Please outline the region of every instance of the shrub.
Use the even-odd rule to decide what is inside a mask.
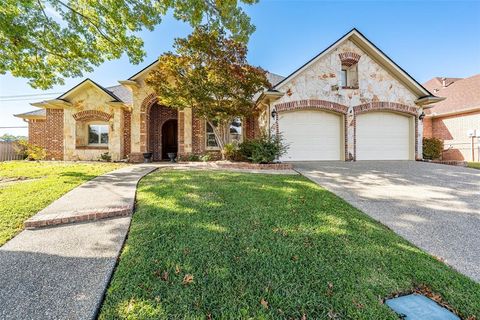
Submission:
[[[190,154],[188,157],[188,161],[195,162],[200,161],[200,157],[198,155],[194,154]]]
[[[100,161],[110,162],[111,160],[111,154],[110,156],[108,152],[104,152],[106,153],[102,153],[99,158]]]
[[[212,159],[211,155],[207,153],[207,154],[202,155],[200,156],[200,160],[204,162],[210,161]]]
[[[19,146],[17,150],[18,154],[23,154],[27,160],[36,161],[42,160],[46,158],[46,153],[45,149],[37,145],[31,144],[29,143],[25,140],[20,140],[17,142]]]
[[[241,144],[240,145],[239,151],[243,157],[255,163],[270,163],[285,153],[287,149],[287,147],[280,136],[269,136],[265,135],[261,137],[256,139],[246,141]]]
[[[241,158],[243,158],[243,160],[250,160],[251,157],[253,153],[253,151],[255,147],[256,140],[246,140],[239,145],[239,153]]]
[[[441,157],[444,148],[444,144],[442,140],[435,138],[424,138],[423,141],[423,158],[431,160],[438,159]]]
[[[238,160],[239,156],[239,149],[237,145],[233,143],[229,143],[225,145],[224,146],[223,151],[222,151],[225,158],[225,159],[230,160]]]

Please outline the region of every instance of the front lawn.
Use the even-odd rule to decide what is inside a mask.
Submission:
[[[468,162],[468,166],[469,168],[480,169],[480,162]]]
[[[197,171],[161,171],[148,176],[141,181],[138,192],[138,203],[127,241],[101,310],[100,319],[319,319],[399,319],[381,300],[396,293],[408,292],[419,286],[425,286],[448,302],[463,317],[473,316],[480,317],[480,285],[463,276],[417,248],[334,195],[300,176],[269,175]]]
[[[109,171],[119,168],[121,164],[105,163],[32,162],[24,161],[0,162],[0,246],[3,244],[23,229],[23,222],[30,217],[70,190],[84,182]]]

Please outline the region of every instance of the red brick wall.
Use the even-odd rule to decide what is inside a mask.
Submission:
[[[251,116],[246,119],[244,126],[245,133],[245,137],[248,141],[248,139],[253,139],[259,136],[260,132],[260,131],[258,127],[257,117],[255,116]]]
[[[153,153],[153,160],[162,160],[162,127],[165,122],[169,120],[178,118],[178,111],[175,109],[159,105],[155,105],[150,108],[149,119],[149,139],[148,137],[149,145],[149,151]]]
[[[123,114],[124,120],[124,131],[123,135],[124,143],[124,157],[126,157],[130,155],[131,151],[131,112],[126,111],[125,110]]]
[[[44,120],[29,120],[28,125],[28,140],[30,144],[32,144],[43,147],[44,148],[46,147],[45,142],[45,135],[46,121]]]
[[[63,129],[64,131],[64,120],[63,116],[64,114],[63,109],[46,109],[45,139],[45,146],[47,153],[47,159],[63,160],[64,150]]]
[[[192,125],[192,153],[196,154],[200,154],[204,152],[205,150],[205,121],[201,118],[198,117],[193,114]]]
[[[480,111],[435,118],[432,121],[432,135],[435,137],[444,141],[444,146],[445,150],[442,156],[443,160],[452,160],[479,161],[478,146],[477,139],[474,139],[473,149],[473,156],[472,153],[472,139],[467,136],[467,130],[480,129]]]
[[[198,155],[202,155],[207,153],[211,155],[212,160],[219,159],[221,158],[220,150],[206,150],[206,144],[205,129],[206,131],[205,123],[205,119],[198,117],[193,114],[192,125],[192,153]]]
[[[424,118],[423,121],[423,137],[425,138],[429,138],[433,137],[432,118]]]

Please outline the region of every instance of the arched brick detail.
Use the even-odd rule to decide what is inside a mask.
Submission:
[[[348,107],[334,102],[323,100],[311,99],[306,100],[299,100],[288,102],[282,103],[275,105],[277,112],[281,112],[297,110],[308,109],[316,109],[335,112],[340,113],[345,115],[347,113]]]
[[[102,111],[94,110],[84,110],[86,111],[81,111],[74,114],[73,113],[73,118],[77,121],[103,121],[107,122],[111,119],[112,115]]]
[[[365,113],[369,112],[382,111],[388,111],[402,113],[408,115],[413,116],[415,121],[414,128],[415,141],[414,146],[414,160],[417,160],[421,157],[418,153],[418,111],[416,107],[408,106],[403,104],[392,102],[372,102],[358,105],[353,108],[355,116],[354,121],[354,159],[356,160],[357,133],[356,132],[357,127],[356,116]]]
[[[366,112],[375,111],[391,111],[408,114],[416,116],[417,114],[417,107],[408,106],[403,104],[391,102],[371,102],[363,104],[354,106],[355,115],[361,114]]]
[[[140,148],[141,152],[147,152],[148,147],[149,143],[148,139],[149,125],[149,113],[151,106],[157,103],[157,98],[156,94],[152,93],[146,96],[141,105],[140,110]]]
[[[359,54],[352,52],[344,52],[339,54],[339,57],[342,63],[342,65],[349,67],[357,63],[358,63],[359,60],[361,56]]]

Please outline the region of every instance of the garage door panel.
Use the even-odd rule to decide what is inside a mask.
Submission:
[[[412,130],[410,117],[388,112],[371,112],[363,114],[357,116],[356,123],[356,156],[357,160],[407,160],[411,159],[411,148]]]
[[[279,129],[286,143],[289,147],[286,155],[280,159],[286,161],[318,160],[341,160],[342,123],[341,116],[328,112],[308,110],[300,110],[281,114],[279,118]]]

